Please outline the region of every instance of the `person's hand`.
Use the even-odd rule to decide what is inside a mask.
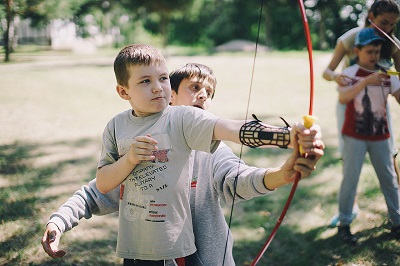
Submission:
[[[151,161],[155,159],[155,157],[152,152],[158,149],[157,145],[157,141],[153,138],[152,138],[150,134],[145,135],[147,136],[138,136],[134,138],[132,144],[130,145],[130,149],[127,155],[128,156],[128,160],[134,164],[138,164],[142,161]]]
[[[298,145],[301,145],[304,153],[308,153],[314,148],[316,140],[321,140],[322,138],[322,134],[320,126],[317,124],[313,124],[309,129],[304,126],[302,122],[297,122],[292,126],[291,131],[291,145],[289,145],[293,148],[298,147]]]
[[[291,156],[285,163],[282,167],[282,169],[284,172],[284,178],[286,182],[293,182],[296,176],[296,172],[300,173],[302,179],[307,177],[311,175],[312,171],[314,171],[316,167],[316,164],[320,158],[324,155],[324,150],[325,146],[322,140],[322,134],[320,126],[318,124],[314,124],[310,129],[305,128],[301,123],[296,123],[292,128],[294,138],[292,139],[293,143],[293,152]],[[304,156],[301,156],[299,152],[299,145],[301,145],[305,154]]]
[[[349,77],[345,75],[341,74],[334,74],[332,78],[333,78],[333,82],[334,80],[338,85],[343,87],[346,86],[347,86],[352,83],[353,80]]]
[[[321,139],[316,139],[311,146],[307,147],[307,152],[305,157],[301,156],[299,152],[299,147],[296,140],[296,144],[294,147],[293,152],[289,158],[282,167],[284,174],[284,179],[288,184],[294,181],[298,172],[300,175],[301,179],[309,177],[316,168],[316,164],[320,158],[324,155],[324,151],[325,145]]]
[[[373,73],[365,77],[365,81],[366,85],[373,84],[381,84],[386,81],[389,77],[386,73],[378,71],[378,72]]]
[[[58,249],[59,242],[61,237],[61,233],[57,226],[53,223],[52,224],[51,222],[47,224],[45,232],[41,242],[44,250],[50,257],[55,258],[59,258],[63,257],[66,253],[66,251]]]

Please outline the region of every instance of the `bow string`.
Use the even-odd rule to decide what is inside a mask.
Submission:
[[[314,87],[314,73],[313,68],[312,47],[311,36],[305,9],[304,4],[302,0],[298,0],[298,3],[302,19],[304,31],[305,32],[307,47],[309,58],[309,62],[310,82],[309,109],[308,116],[305,119],[305,122],[306,127],[312,127],[312,121],[310,125],[306,125],[309,121],[306,121],[307,118],[312,120],[313,109]],[[297,188],[298,183],[301,177],[300,173],[297,171],[295,180],[292,186],[292,188],[285,205],[277,222],[270,235],[260,251],[256,257],[251,264],[251,266],[255,265],[259,262],[261,258],[272,241],[284,218],[289,208]]]

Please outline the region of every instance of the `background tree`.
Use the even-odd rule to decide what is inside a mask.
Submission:
[[[65,1],[43,0],[2,0],[4,5],[0,7],[0,18],[8,22],[3,24],[4,45],[7,59],[9,55],[13,17],[18,16],[23,19],[29,19],[34,27],[43,27],[55,19],[61,19],[73,21],[77,26],[77,35],[83,38],[93,37],[94,33],[109,34],[114,35],[115,47],[134,42],[148,42],[165,46],[173,44],[179,46],[185,45],[212,48],[217,45],[236,39],[255,41],[257,36],[260,6],[263,1],[263,10],[259,42],[277,50],[295,50],[304,49],[304,34],[297,2],[290,0],[262,1],[234,0],[156,0],[152,1],[142,0],[73,0]],[[374,0],[306,0],[305,3],[314,49],[331,49],[335,46],[337,38],[349,29],[363,24],[367,13],[367,9]]]
[[[143,8],[145,14],[152,15],[149,20],[147,20],[149,28],[150,29],[158,33],[160,33],[163,39],[163,45],[164,47],[168,45],[168,32],[170,24],[171,18],[175,15],[179,15],[187,11],[187,9],[191,7],[193,3],[193,0],[160,0],[156,1],[140,0],[134,0],[130,1],[124,0],[126,1],[121,1],[121,5],[126,8],[131,10]],[[153,27],[156,23],[159,27]]]
[[[5,7],[6,21],[6,28],[4,34],[4,40],[5,56],[5,60],[6,62],[10,61],[10,57],[11,47],[10,42],[12,22],[14,17],[13,7],[14,5],[13,0],[4,0]]]

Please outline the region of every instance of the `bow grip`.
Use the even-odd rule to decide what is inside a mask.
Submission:
[[[314,123],[317,119],[317,117],[310,115],[305,115],[307,116],[303,116],[303,124],[307,129],[311,128]],[[299,147],[299,151],[302,156],[306,154],[305,153],[302,146],[300,144]]]

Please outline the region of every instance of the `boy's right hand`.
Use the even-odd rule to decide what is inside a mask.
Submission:
[[[366,83],[366,85],[373,84],[381,84],[386,81],[389,77],[386,73],[379,71],[374,73],[373,73],[365,77]]]
[[[55,224],[51,222],[47,224],[45,232],[41,242],[44,250],[50,257],[55,258],[60,258],[62,257],[67,253],[63,250],[58,250],[58,247],[61,236],[61,233],[58,228]]]
[[[152,152],[158,150],[158,147],[156,146],[158,142],[153,138],[152,138],[150,134],[145,135],[147,136],[138,136],[134,138],[129,151],[127,155],[128,155],[128,160],[134,164],[136,165],[140,163],[142,161],[151,161],[155,159],[155,157]]]

